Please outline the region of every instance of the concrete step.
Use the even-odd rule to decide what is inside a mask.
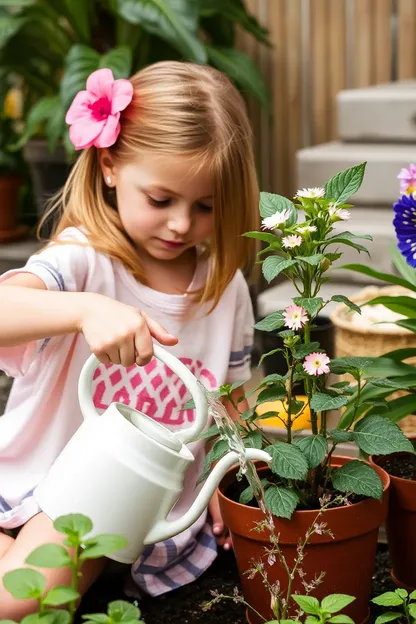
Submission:
[[[4,244],[0,244],[0,274],[2,274],[9,270],[19,268],[25,265],[29,257],[41,248],[43,244],[34,239],[27,239],[22,241]]]
[[[342,91],[337,95],[338,115],[338,126],[339,136],[342,141],[369,142],[394,142],[403,143],[416,142],[416,80],[405,81],[383,84],[361,89],[355,89]]]
[[[401,168],[416,160],[416,152],[415,145],[406,145],[359,143],[355,144],[351,143],[333,142],[303,149],[297,153],[297,188],[322,186],[331,177],[341,171],[365,161],[368,163],[362,186],[352,199],[352,203],[371,206],[391,206],[399,196],[399,183],[397,176]]]

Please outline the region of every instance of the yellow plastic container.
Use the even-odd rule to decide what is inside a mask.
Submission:
[[[269,427],[284,428],[282,421],[287,422],[287,413],[284,406],[285,404],[287,407],[287,401],[283,402],[279,400],[274,402],[261,403],[256,409],[257,414],[262,415],[268,412],[277,412],[279,417],[272,417],[262,420],[256,421],[260,424]],[[301,415],[293,422],[293,430],[307,429],[311,429],[311,425],[310,418],[311,418],[309,406],[307,405],[303,410]],[[307,395],[297,395],[296,400],[307,403]]]

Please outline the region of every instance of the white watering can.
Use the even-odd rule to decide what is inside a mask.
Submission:
[[[111,533],[125,536],[129,546],[109,556],[113,560],[124,563],[133,563],[148,544],[165,540],[187,529],[202,514],[221,479],[229,468],[239,462],[237,454],[231,451],[216,464],[193,504],[183,517],[173,521],[166,519],[182,491],[186,470],[195,459],[186,444],[196,439],[206,426],[208,416],[206,399],[196,379],[185,365],[158,345],[154,345],[154,355],[168,366],[182,381],[189,390],[195,403],[195,420],[190,427],[174,433],[144,414],[122,403],[112,403],[102,415],[97,414],[92,397],[92,382],[94,373],[99,363],[94,355],[90,356],[82,370],[79,381],[79,399],[84,421],[54,463],[46,477],[34,491],[34,496],[42,511],[52,519],[71,513],[80,513],[91,517],[94,527],[89,537],[103,533]],[[271,456],[264,451],[250,448],[246,450],[246,458],[271,462]]]

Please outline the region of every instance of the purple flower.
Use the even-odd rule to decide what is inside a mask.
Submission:
[[[395,228],[398,241],[398,248],[407,261],[410,266],[416,267],[416,199],[411,195],[402,195],[398,201],[393,206],[395,213],[393,224]]]

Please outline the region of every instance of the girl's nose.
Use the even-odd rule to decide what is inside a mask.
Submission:
[[[187,209],[173,211],[170,215],[167,226],[170,231],[175,233],[179,235],[183,235],[187,233],[191,226],[192,220],[191,211]]]

